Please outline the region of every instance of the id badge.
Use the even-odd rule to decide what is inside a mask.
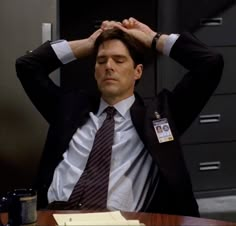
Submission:
[[[174,138],[171,131],[168,121],[166,118],[161,118],[163,119],[158,119],[153,121],[153,125],[158,139],[159,143],[162,143],[174,140]]]

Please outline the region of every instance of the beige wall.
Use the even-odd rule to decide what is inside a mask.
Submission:
[[[7,191],[12,188],[29,186],[36,172],[41,152],[45,139],[48,126],[46,122],[31,103],[25,93],[19,81],[16,76],[15,69],[15,59],[27,51],[33,49],[42,43],[42,23],[53,23],[53,27],[52,36],[55,40],[57,36],[57,0],[49,0],[45,1],[37,0],[1,0],[0,3],[0,177],[1,179],[0,194]],[[54,73],[55,81],[58,82],[58,73]]]

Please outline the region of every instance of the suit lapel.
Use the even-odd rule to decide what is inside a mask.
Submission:
[[[96,113],[98,109],[99,103],[100,98],[93,97],[89,97],[80,93],[73,93],[69,94],[64,97],[60,106],[60,110],[61,114],[59,115],[58,116],[57,126],[59,142],[61,147],[62,152],[61,154],[66,150],[69,143],[73,135],[79,127],[80,127],[86,123],[86,122],[89,118],[89,112],[93,112]]]
[[[146,142],[144,134],[144,120],[146,111],[144,105],[144,104],[141,98],[136,94],[135,95],[135,101],[130,110],[131,118],[135,128],[136,128],[137,133],[138,133],[140,138],[146,146]]]
[[[143,110],[144,106],[137,104],[134,105],[131,110],[131,115],[135,126],[141,138],[151,155],[157,163],[161,173],[166,179],[169,185],[178,189],[188,182],[189,184],[188,177],[189,177],[186,169],[182,153],[181,146],[179,142],[178,132],[176,131],[172,116],[170,111],[169,100],[169,92],[164,90],[146,107],[146,110]],[[156,120],[155,111],[157,111],[161,116],[161,118],[167,118],[171,130],[174,137],[173,141],[163,143],[159,143],[153,125],[153,120]]]

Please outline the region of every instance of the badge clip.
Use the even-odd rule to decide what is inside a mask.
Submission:
[[[167,118],[161,118],[160,114],[156,111],[154,113],[156,118],[157,119],[153,121],[153,126],[157,137],[160,144],[161,143],[168,142],[174,140],[174,138],[171,131]]]

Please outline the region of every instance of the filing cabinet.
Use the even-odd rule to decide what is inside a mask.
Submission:
[[[216,14],[206,17],[198,18],[198,27],[194,31],[194,35],[212,48],[215,49],[223,55],[225,64],[222,78],[217,88],[207,104],[191,126],[182,137],[183,150],[187,166],[190,172],[192,179],[194,191],[198,197],[215,195],[228,194],[236,191],[236,182],[235,178],[236,166],[235,162],[236,156],[236,110],[234,107],[236,100],[236,70],[235,66],[236,52],[236,33],[234,32],[236,25],[236,1],[232,1],[230,7]],[[183,67],[180,71],[184,71]]]
[[[236,24],[236,0],[215,0],[214,2],[206,0],[201,0],[197,1],[191,0],[180,0],[179,8],[180,12],[176,15],[169,14],[168,21],[170,25],[161,23],[165,20],[165,12],[162,12],[163,18],[159,18],[162,32],[168,31],[175,25],[179,33],[185,31],[189,31],[195,35],[198,39],[223,55],[224,61],[224,69],[221,81],[206,105],[192,124],[183,135],[181,138],[185,160],[191,176],[194,190],[197,197],[232,194],[236,192],[236,182],[235,178],[236,166],[235,162],[236,156],[236,109],[234,105],[236,101],[236,69],[235,65],[236,61],[236,34],[235,30]],[[157,58],[157,93],[165,87],[171,91],[187,71],[181,66],[171,59],[167,57]],[[198,91],[201,92],[201,86]],[[179,19],[181,21],[175,22]]]

